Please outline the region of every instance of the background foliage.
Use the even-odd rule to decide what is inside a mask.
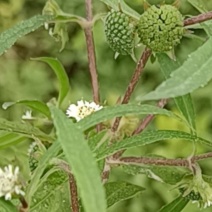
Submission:
[[[63,64],[70,80],[71,90],[62,106],[65,110],[69,103],[77,101],[81,97],[86,97],[86,101],[92,99],[90,77],[88,69],[85,40],[83,32],[77,24],[73,23],[68,25],[69,41],[63,51],[59,54],[60,44],[55,42],[54,39],[49,36],[47,31],[42,28],[20,39],[7,53],[0,57],[0,104],[10,101],[16,101],[24,99],[32,99],[41,100],[47,102],[51,100],[52,96],[57,96],[58,82],[54,74],[46,64],[31,60],[29,59],[35,57],[50,56],[57,57]],[[102,100],[107,100],[107,104],[114,105],[118,97],[123,94],[134,69],[135,65],[134,61],[128,56],[120,56],[114,61],[114,53],[107,44],[104,36],[103,21],[98,21],[94,28],[94,36],[96,48],[97,63],[100,83],[100,91]],[[172,187],[150,179],[142,175],[133,176],[123,172],[118,169],[113,170],[110,181],[120,179],[142,186],[150,188],[135,198],[116,204],[107,211],[111,212],[115,211],[132,212],[150,212],[155,211],[166,203],[172,201],[177,196],[177,192],[171,189]],[[0,0],[0,32],[27,18],[41,13],[45,0],[39,0],[35,1],[29,0]],[[212,97],[211,93],[212,81],[207,86],[196,91],[192,95],[194,102],[197,118],[196,123],[199,136],[207,139],[211,139],[212,119]],[[189,155],[192,144],[180,141],[178,142],[162,142],[145,147],[138,147],[127,151],[124,155],[134,154],[138,156],[148,152],[169,157],[181,157]],[[146,93],[152,90],[163,81],[164,77],[159,68],[157,61],[153,63],[149,62],[132,98],[132,102],[135,101],[135,97]],[[0,165],[6,165],[10,160],[19,165],[24,164],[28,164],[27,157],[28,142],[23,142],[12,147],[0,147]],[[176,49],[176,55],[181,63],[194,51],[205,42],[206,34],[202,29],[198,29],[193,30],[198,37],[192,38],[184,37],[181,43]],[[148,129],[159,129],[184,130],[190,132],[179,121],[165,116],[157,116]],[[212,11],[212,2],[201,0],[182,0],[180,10],[185,15],[195,15],[199,13],[196,6]],[[84,0],[74,0],[70,1],[58,0],[58,3],[64,11],[78,15],[85,16]],[[23,114],[26,110],[24,106],[19,105],[6,110],[0,109],[0,116],[12,120],[20,121]],[[139,13],[143,13],[142,0],[136,0],[132,1],[128,0],[127,3]],[[94,1],[94,13],[105,12],[109,9],[99,1]],[[202,165],[203,173],[211,175],[212,173],[209,162],[205,162]],[[200,211],[196,206],[190,203],[183,211],[190,212]],[[21,165],[21,168],[26,176],[29,171],[29,167]],[[202,147],[198,148],[198,154],[207,151],[207,148]],[[171,101],[166,107],[176,111]],[[160,3],[160,0],[149,0],[149,3],[154,4]],[[136,50],[136,54],[140,55],[141,47]],[[172,0],[167,0],[166,3],[172,3]],[[37,127],[40,124],[38,120]],[[210,212],[210,208],[206,210]]]

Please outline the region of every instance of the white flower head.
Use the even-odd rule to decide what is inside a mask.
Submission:
[[[23,195],[25,194],[23,190],[21,190],[22,186],[18,178],[19,172],[19,167],[15,167],[14,172],[11,164],[7,166],[3,168],[5,169],[0,168],[0,197],[5,197],[5,200],[10,200],[12,199],[12,195],[15,194],[19,195]]]
[[[76,121],[79,121],[89,115],[95,112],[96,111],[101,110],[103,107],[93,102],[90,103],[86,101],[82,100],[78,101],[77,100],[77,105],[75,104],[71,104],[68,108],[66,112],[66,113],[68,117],[72,117],[76,119]]]

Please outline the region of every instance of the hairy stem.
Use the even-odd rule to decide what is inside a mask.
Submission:
[[[138,82],[146,64],[152,52],[149,48],[145,48],[145,49],[140,59],[137,64],[136,68],[132,77],[129,83],[122,101],[121,104],[126,104],[128,103],[133,92]],[[113,133],[114,132],[118,129],[118,128],[120,121],[121,118],[116,118],[113,125],[111,129]]]
[[[122,101],[121,100],[121,104],[126,104],[128,103],[133,92],[138,82],[146,64],[151,54],[151,50],[147,48],[146,47],[140,59],[137,64],[133,75],[129,83]],[[110,170],[110,166],[107,163],[107,159],[102,173],[102,181],[105,182],[108,180]],[[112,133],[113,132],[117,131],[121,118],[116,118],[111,129]],[[121,156],[122,152],[123,151],[121,151],[116,154],[111,157],[113,157],[117,158],[117,157]]]
[[[115,159],[109,158],[111,159],[106,162],[111,165],[119,165],[123,164],[128,165],[137,165],[142,164],[149,165],[168,166],[178,166],[188,168],[190,169],[191,165],[190,165],[191,163],[194,164],[198,161],[206,159],[212,158],[212,152],[208,152],[210,153],[206,153],[194,156],[190,158],[183,158],[171,159],[163,158],[145,157],[123,157],[119,159]]]
[[[192,25],[198,23],[204,22],[208,20],[211,20],[212,18],[212,11],[202,14],[200,14],[200,15],[189,18],[184,20],[184,26]]]
[[[79,209],[78,194],[77,189],[76,182],[73,175],[70,172],[69,174],[69,184],[70,188],[71,200],[71,211],[73,212],[77,212],[81,211]]]
[[[153,119],[155,116],[156,115],[151,114],[149,115],[147,115],[141,122],[138,127],[133,133],[133,135],[141,133],[148,125]],[[158,102],[157,106],[160,108],[162,108],[167,104],[167,100],[166,99],[162,99]]]
[[[100,100],[99,87],[98,82],[98,78],[96,64],[96,60],[94,42],[92,28],[92,26],[87,26],[84,30],[86,40],[87,48],[88,61],[89,65],[89,70],[90,72],[92,85],[93,99],[95,103],[99,104]],[[91,22],[92,20],[92,0],[85,0],[86,10],[86,18],[88,22]]]

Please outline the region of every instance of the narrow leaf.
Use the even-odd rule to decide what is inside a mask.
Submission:
[[[176,118],[178,118],[176,115],[169,111],[165,109],[159,108],[155,106],[149,105],[140,105],[126,104],[124,105],[119,105],[106,107],[86,117],[77,123],[77,124],[84,132],[84,129],[87,129],[99,123],[110,119],[116,117],[120,117],[129,114],[145,115],[148,114],[157,114],[164,115]]]
[[[59,89],[58,106],[60,106],[62,102],[68,93],[69,91],[69,80],[65,70],[63,66],[59,61],[58,59],[47,57],[42,57],[40,58],[33,58],[33,60],[41,61],[46,63],[52,68],[56,75],[58,79],[60,87]]]
[[[5,199],[1,198],[0,198],[0,211],[5,212],[18,212],[17,206],[16,208],[10,201],[3,200]]]
[[[174,98],[174,100],[178,108],[184,116],[186,119],[191,128],[194,130],[196,129],[195,118],[195,113],[193,104],[192,99],[190,94],[188,94],[183,96]],[[168,79],[171,73],[175,70],[180,67],[180,65],[179,63],[172,60],[165,54],[157,54],[158,61],[160,65],[161,70],[163,73],[166,79]]]
[[[22,101],[12,102],[5,102],[2,106],[4,110],[5,108],[5,110],[12,106],[17,104],[21,104],[29,107],[32,109],[37,111],[43,114],[49,118],[50,118],[50,112],[48,106],[44,103],[40,101],[36,100],[20,100]]]
[[[142,101],[147,100],[154,100],[166,98],[171,98],[187,94],[192,92],[199,87],[203,87],[210,81],[212,77],[212,73],[210,68],[212,65],[212,36],[200,48],[189,56],[187,61],[179,68],[171,74],[171,78],[168,79],[158,86],[155,91],[153,91],[142,97],[137,98]]]
[[[48,16],[38,15],[26,20],[21,22],[9,29],[0,34],[0,55],[1,55],[8,49],[21,37],[35,30],[41,26],[46,22],[53,19],[53,16]]]
[[[168,184],[175,185],[183,179],[184,175],[188,173],[189,172],[182,171],[181,169],[174,167],[176,168],[171,167],[157,166],[151,165],[153,166],[147,165],[123,165],[122,167],[124,171],[128,173],[129,174],[135,175],[140,174],[146,174],[147,176],[148,177],[153,179],[157,181],[163,182]]]
[[[70,166],[73,174],[75,176],[77,185],[80,191],[80,194],[85,210],[89,212],[106,212],[106,204],[103,186],[102,185],[97,165],[87,144],[84,138],[82,131],[77,128],[75,124],[70,121],[64,114],[63,112],[54,107],[50,108],[52,115],[53,120],[56,130],[57,137],[57,141],[61,144],[62,148]]]
[[[30,212],[43,211],[41,212],[57,211],[66,212],[70,212],[69,188],[68,183],[68,179],[67,174],[66,174],[61,171],[55,171],[41,184],[35,194],[33,195],[33,199],[32,204],[30,208]]]
[[[119,202],[124,200],[129,199],[140,193],[145,190],[145,188],[126,182],[110,182],[106,184],[105,185],[107,199],[107,203],[108,207],[109,207]]]
[[[108,143],[105,141],[107,141],[109,136],[106,134],[108,134],[108,130],[103,130],[97,134],[93,135],[94,136],[89,137],[88,142],[89,147],[91,150],[92,151],[96,148],[97,148],[103,144],[104,143]]]
[[[3,131],[17,133],[26,137],[33,138],[37,137],[38,138],[43,141],[53,142],[54,138],[46,134],[39,129],[27,123],[22,123],[9,121],[5,119],[0,118],[0,130],[5,130]]]
[[[41,176],[42,176],[44,171],[49,164],[50,159],[51,159],[56,156],[61,149],[61,148],[58,142],[54,142],[45,153],[40,160],[37,168],[36,168],[34,173],[31,179],[31,181],[27,188],[26,195],[26,199],[29,205],[31,205],[32,197],[36,191],[39,187],[39,186],[42,182],[41,180]]]
[[[150,131],[146,131],[138,135],[136,135],[132,137],[127,138],[119,142],[117,142],[113,144],[106,148],[101,148],[97,149],[96,154],[98,159],[101,159],[113,154],[118,151],[121,150],[139,146],[143,146],[151,144],[162,140],[177,139],[181,139],[190,141],[194,141],[204,143],[211,146],[212,142],[206,140],[195,136],[185,132],[180,131],[164,130],[152,130]]]
[[[188,199],[181,197],[183,196],[180,196],[174,200],[170,203],[166,205],[159,210],[159,212],[180,212],[184,209],[187,204],[188,204],[189,200],[186,200]]]

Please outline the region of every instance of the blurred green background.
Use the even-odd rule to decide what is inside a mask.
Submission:
[[[63,104],[64,111],[70,102],[74,103],[82,98],[88,101],[92,99],[91,85],[86,52],[86,47],[84,34],[81,28],[77,24],[73,23],[68,25],[69,41],[64,50],[60,53],[60,43],[56,43],[54,39],[48,35],[48,31],[42,28],[24,37],[19,39],[17,43],[0,58],[0,106],[5,102],[29,99],[35,99],[47,102],[57,95],[58,86],[56,77],[49,67],[42,63],[31,61],[30,58],[45,56],[57,57],[63,64],[66,70],[70,80],[70,91],[69,95]],[[135,67],[135,62],[128,56],[120,56],[114,61],[114,53],[107,44],[104,33],[104,25],[100,19],[94,27],[94,36],[100,88],[101,101],[111,105],[115,104],[118,97],[123,95]],[[172,187],[152,180],[143,175],[135,176],[129,176],[119,169],[115,169],[112,173],[110,180],[125,180],[142,186],[148,188],[145,192],[131,200],[122,202],[110,208],[108,212],[154,212],[167,202],[169,202],[178,195],[177,191],[172,189]],[[15,24],[20,21],[41,13],[46,1],[42,0],[0,0],[0,32],[4,31]],[[193,99],[197,116],[196,122],[197,122],[198,135],[211,140],[212,128],[212,94],[211,96],[212,83],[210,83],[204,88],[202,88],[192,94]],[[191,155],[191,144],[180,141],[176,142],[164,142],[140,149],[136,149],[126,152],[127,156],[134,154],[139,155],[152,153],[170,157],[181,157]],[[155,88],[163,79],[163,78],[156,60],[153,64],[149,61],[142,77],[132,97],[131,102],[135,102],[135,97],[146,93]],[[176,55],[178,60],[182,62],[187,58],[189,54],[201,46],[206,38],[205,32],[199,28],[192,31],[202,39],[194,38],[183,38],[182,42],[176,49]],[[17,154],[16,147],[1,150],[1,164],[6,163],[3,161],[18,160],[27,161],[26,157],[28,145],[26,141],[25,143],[17,145],[22,149]],[[185,125],[173,119],[160,116],[154,120],[149,128],[183,130],[188,131]],[[84,0],[56,0],[64,11],[85,17],[85,11]],[[21,117],[27,108],[20,106],[15,106],[6,110],[0,109],[0,116],[9,120],[21,121]],[[181,4],[180,9],[184,16],[194,15],[199,14],[198,10],[194,7],[186,0],[181,0]],[[108,11],[108,8],[99,0],[93,0],[93,6],[94,14]],[[127,0],[126,2],[139,13],[143,12],[143,0]],[[212,1],[203,0],[190,1],[206,8],[206,10],[212,10]],[[203,171],[206,174],[212,174],[210,161],[202,163]],[[190,204],[183,210],[186,212],[193,212],[200,211],[195,204]],[[167,107],[177,113],[174,103],[171,100]],[[142,46],[136,49],[136,56],[139,57],[144,47]],[[163,1],[162,0],[149,0],[149,4],[157,4]],[[209,149],[199,146],[198,151],[199,153],[208,151]],[[173,3],[172,0],[167,0],[166,3]],[[207,209],[204,211],[211,211],[211,209]],[[28,169],[26,166],[22,169]]]

